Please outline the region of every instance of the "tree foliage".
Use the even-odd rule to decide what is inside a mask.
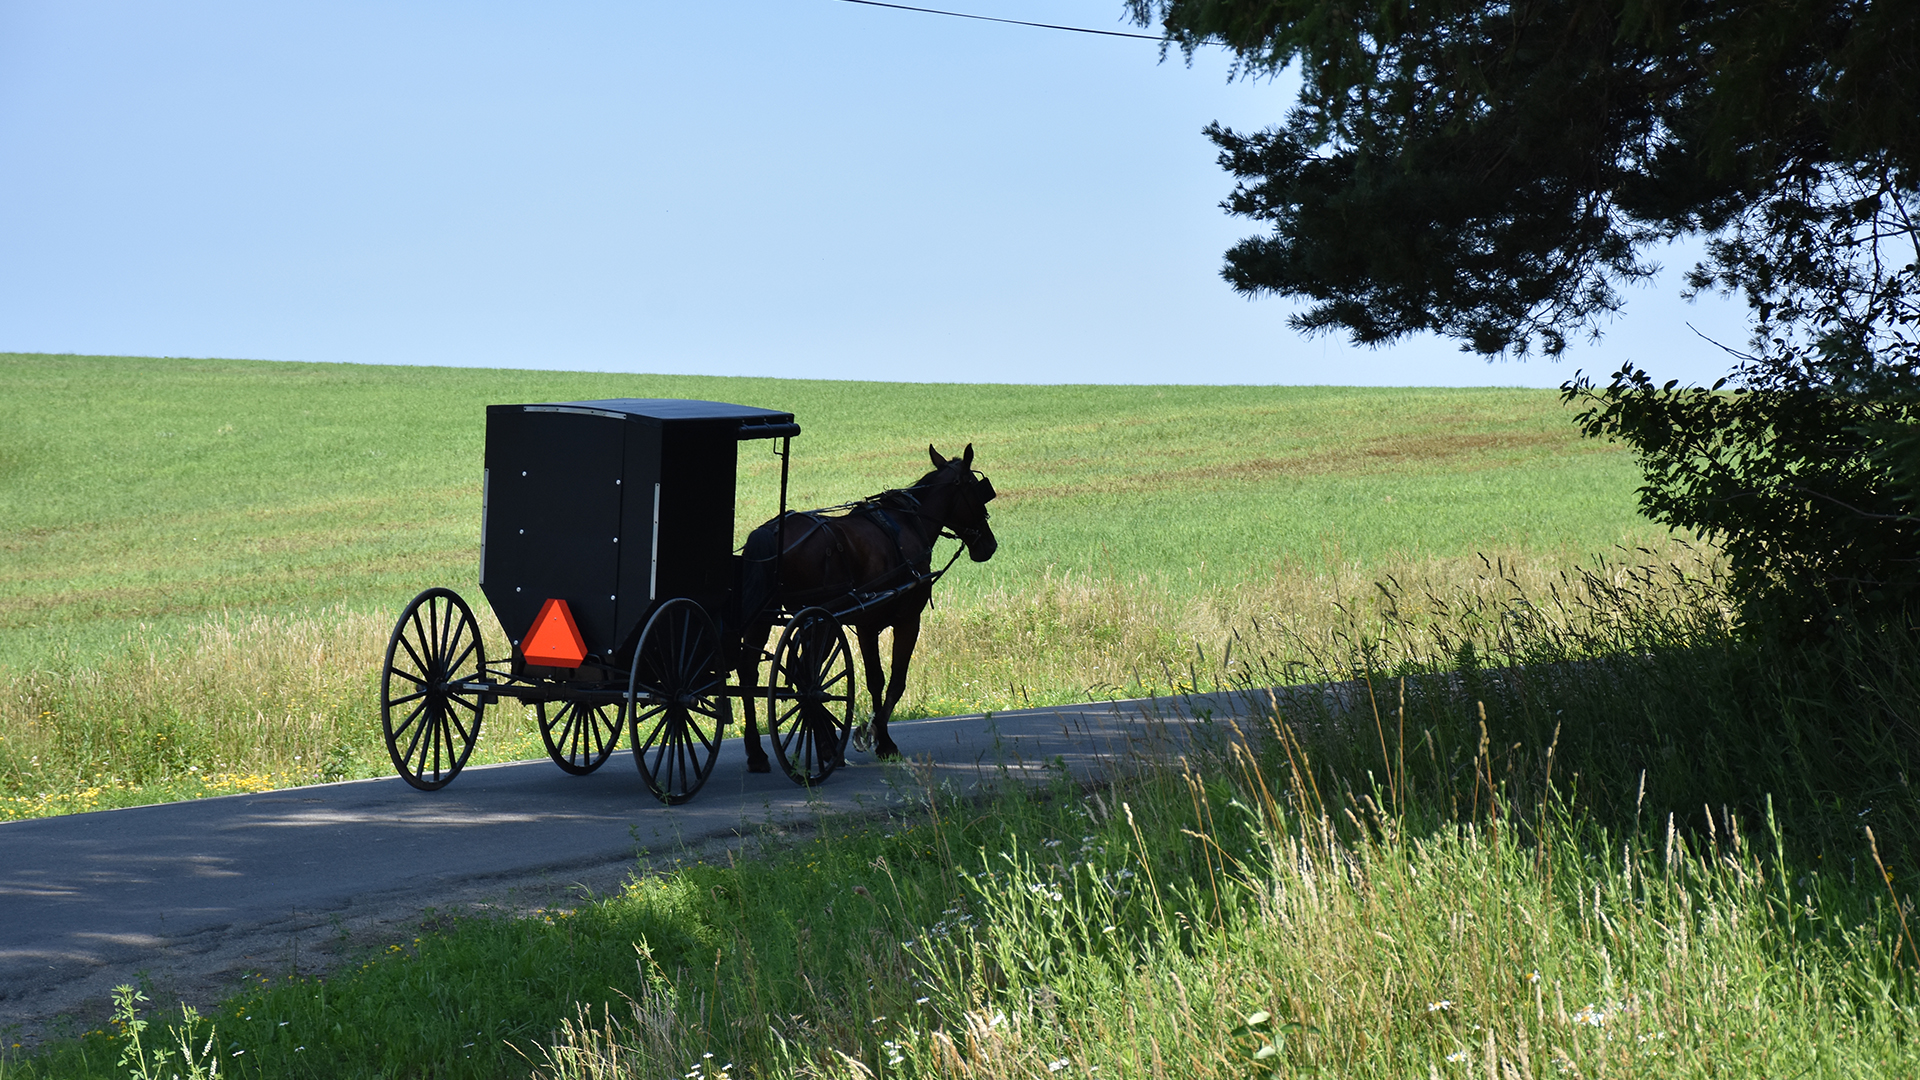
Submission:
[[[1357,343],[1381,344],[1421,330],[1443,334],[1482,354],[1560,353],[1573,333],[1594,334],[1621,305],[1620,287],[1654,273],[1648,252],[1680,236],[1706,237],[1706,257],[1688,274],[1688,293],[1736,292],[1749,304],[1753,333],[1726,383],[1711,390],[1656,384],[1648,373],[1624,365],[1604,389],[1578,379],[1566,387],[1588,432],[1632,444],[1647,470],[1642,506],[1654,519],[1709,535],[1727,549],[1748,618],[1805,627],[1843,608],[1906,616],[1920,599],[1920,519],[1916,519],[1920,406],[1920,6],[1910,0],[1434,0],[1334,0],[1128,0],[1137,21],[1162,23],[1170,45],[1188,51],[1215,42],[1234,50],[1241,75],[1264,76],[1295,66],[1303,88],[1282,123],[1258,132],[1206,129],[1236,182],[1224,208],[1269,227],[1229,249],[1223,274],[1241,292],[1307,298],[1293,325],[1310,333],[1345,329]]]

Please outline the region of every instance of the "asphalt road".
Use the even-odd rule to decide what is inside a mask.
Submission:
[[[1231,697],[1128,701],[915,721],[894,725],[894,736],[911,763],[882,765],[861,754],[817,789],[801,789],[780,773],[749,774],[737,740],[729,740],[706,787],[688,805],[663,807],[648,794],[624,748],[592,776],[570,777],[546,760],[470,768],[440,792],[417,792],[395,777],[0,824],[0,1029],[28,1039],[104,1015],[111,987],[145,977],[160,999],[210,1004],[253,976],[322,970],[354,945],[404,933],[428,908],[572,906],[586,894],[614,890],[642,863],[705,855],[767,833],[807,827],[824,814],[874,812],[916,797],[928,782],[970,788],[1007,779],[1036,779],[1056,760],[1084,780],[1097,780],[1147,743],[1185,737],[1193,716],[1240,713]]]

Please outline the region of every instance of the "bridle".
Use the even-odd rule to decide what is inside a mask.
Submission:
[[[973,489],[980,501],[981,524],[976,526],[963,526],[945,522],[940,522],[936,537],[957,540],[967,550],[971,550],[985,539],[987,532],[986,522],[989,516],[984,505],[997,496],[989,478],[983,473],[973,470],[968,470],[974,482]],[[908,504],[900,509],[923,520],[930,520],[929,516],[921,507],[921,499],[917,493],[933,484],[929,481],[923,481],[910,487],[891,490],[866,501],[877,503],[889,496],[899,497]],[[957,549],[948,566],[961,554]]]

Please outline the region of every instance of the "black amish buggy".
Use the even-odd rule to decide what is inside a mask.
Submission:
[[[942,572],[908,558],[896,573],[831,590],[783,591],[779,573],[797,547],[787,530],[814,534],[865,513],[888,521],[898,554],[902,534],[970,538],[976,561],[993,552],[984,507],[992,486],[971,472],[971,446],[963,460],[933,456],[937,469],[919,484],[843,507],[845,518],[787,513],[790,442],[801,430],[791,413],[733,404],[675,399],[616,399],[487,407],[479,583],[512,648],[507,659],[489,661],[475,615],[452,589],[428,588],[405,606],[389,642],[382,676],[382,718],[387,747],[400,776],[423,791],[441,789],[461,771],[477,740],[485,708],[505,698],[533,705],[549,757],[569,774],[590,774],[608,759],[624,732],[649,790],[668,805],[691,799],[711,773],[736,697],[745,699],[753,767],[763,770],[752,699],[764,697],[775,754],[787,775],[803,785],[821,782],[842,762],[853,728],[855,675],[843,624],[912,596],[925,596]],[[778,439],[780,515],[757,531],[746,555],[734,553],[736,466],[742,441]],[[973,492],[962,518],[921,509],[935,479]],[[764,691],[756,685],[761,663],[770,663]],[[742,683],[729,686],[725,674],[738,668]]]

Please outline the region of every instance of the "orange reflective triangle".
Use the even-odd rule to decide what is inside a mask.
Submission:
[[[548,666],[577,668],[586,658],[587,650],[565,600],[550,597],[542,607],[522,645],[522,653],[528,662]]]

